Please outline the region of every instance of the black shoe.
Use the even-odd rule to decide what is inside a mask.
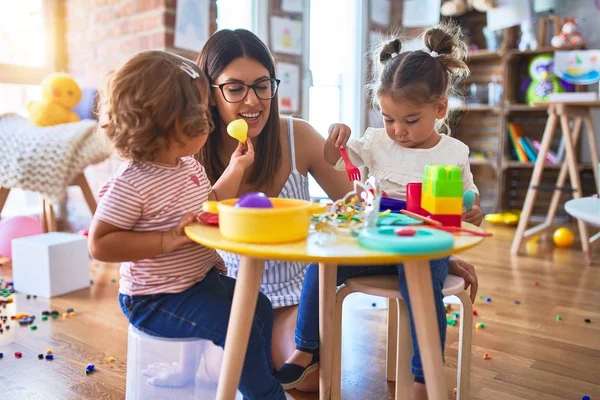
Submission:
[[[313,355],[311,362],[306,368],[298,365],[285,363],[274,376],[281,384],[284,390],[290,390],[295,388],[307,375],[315,370],[319,368],[319,353]]]

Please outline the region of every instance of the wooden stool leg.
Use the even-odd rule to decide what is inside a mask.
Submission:
[[[73,184],[79,186],[82,192],[89,209],[93,215],[96,211],[97,203],[95,198],[91,190],[87,180],[83,172],[74,179]]]
[[[553,106],[551,105],[548,110],[549,114],[536,162],[533,171],[530,183],[524,203],[523,208],[511,248],[511,255],[517,255],[524,238],[525,232],[529,222],[537,193],[537,189],[533,187],[540,183],[542,174],[544,167],[546,156],[556,129],[557,123],[557,117]]]
[[[460,311],[460,319],[459,342],[457,372],[457,391],[456,400],[468,400],[470,396],[471,351],[472,347],[473,311],[471,300],[467,292],[463,290],[456,296],[461,300]]]
[[[591,118],[588,114],[584,119],[586,131],[592,162],[593,163],[592,168],[595,176],[596,192],[600,194],[599,179],[600,179],[599,175],[598,166],[599,162],[598,149],[594,130],[593,123]]]
[[[41,200],[41,222],[43,233],[48,233],[48,218],[46,210],[46,201],[43,197]]]
[[[386,368],[386,377],[387,381],[396,381],[396,367],[397,341],[398,319],[398,308],[396,299],[388,299],[387,322],[387,335]]]
[[[342,341],[343,319],[342,314],[344,301],[347,296],[352,293],[346,286],[342,286],[337,290],[336,295],[335,318],[335,332],[334,345],[333,368],[332,373],[331,396],[333,398],[341,398],[341,380],[342,358]]]
[[[9,194],[11,189],[2,187],[0,187],[0,216]]]
[[[551,200],[546,219],[546,223],[549,227],[554,220],[561,196],[563,192],[559,189],[555,189]],[[564,187],[567,175],[568,169],[568,162],[563,162],[560,169],[556,184],[557,188]],[[578,117],[575,121],[572,134],[573,134],[573,143],[576,144],[579,139],[580,134],[582,125],[582,119]]]
[[[411,371],[411,361],[413,353],[413,349],[412,340],[410,332],[410,320],[406,304],[403,299],[396,300],[398,313],[397,342],[396,367],[396,377],[395,400],[410,399],[412,396],[412,390],[414,382],[414,377]]]
[[[582,192],[578,166],[573,143],[568,122],[567,116],[563,114],[561,117],[561,128],[563,132],[563,137],[565,145],[565,156],[569,171],[571,185],[574,189],[573,194],[573,198],[581,198]],[[591,264],[589,244],[589,238],[586,225],[582,220],[578,220],[578,224],[583,253],[584,253],[586,260],[585,259],[587,265]]]

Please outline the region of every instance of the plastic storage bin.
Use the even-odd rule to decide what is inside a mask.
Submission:
[[[144,333],[130,325],[128,331],[127,372],[126,385],[126,400],[148,400],[152,399],[169,400],[173,399],[184,400],[192,399],[197,400],[211,400],[216,399],[217,382],[223,353],[223,349],[206,340],[192,338],[188,339],[171,339],[152,336]],[[235,400],[242,400],[242,395],[238,392]]]

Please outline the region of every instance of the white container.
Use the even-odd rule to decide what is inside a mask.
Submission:
[[[16,291],[47,298],[51,298],[90,287],[89,269],[90,261],[87,244],[87,238],[76,234],[57,232],[49,233],[14,239],[11,246],[12,256],[13,283]]]
[[[200,339],[172,339],[153,336],[144,333],[130,325],[128,331],[127,370],[126,389],[126,400],[146,400],[150,399],[171,400],[211,400],[216,399],[216,394],[218,379],[223,353],[223,349],[215,345],[211,341]],[[242,400],[242,395],[238,392],[235,400]]]

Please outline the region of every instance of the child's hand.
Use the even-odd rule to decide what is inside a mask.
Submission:
[[[463,260],[456,258],[452,257],[450,260],[449,273],[463,278],[465,282],[465,291],[471,286],[470,295],[471,303],[475,302],[478,289],[478,279],[473,265]]]
[[[161,248],[163,253],[167,253],[177,249],[187,244],[192,243],[192,240],[187,237],[184,232],[184,227],[196,221],[198,213],[187,213],[181,220],[177,226],[167,231],[163,232],[161,239]]]
[[[481,206],[475,205],[473,205],[471,210],[467,212],[463,212],[462,216],[462,220],[469,223],[479,226],[481,225],[483,218],[483,212],[480,207]]]
[[[329,128],[329,139],[334,143],[337,148],[344,148],[349,139],[351,135],[351,129],[347,125],[339,123],[341,124],[332,124]]]
[[[253,147],[251,140],[247,140],[246,143],[239,142],[237,148],[233,153],[230,159],[230,165],[234,164],[243,167],[243,169],[246,169],[252,165],[254,161],[254,155],[255,155]]]

